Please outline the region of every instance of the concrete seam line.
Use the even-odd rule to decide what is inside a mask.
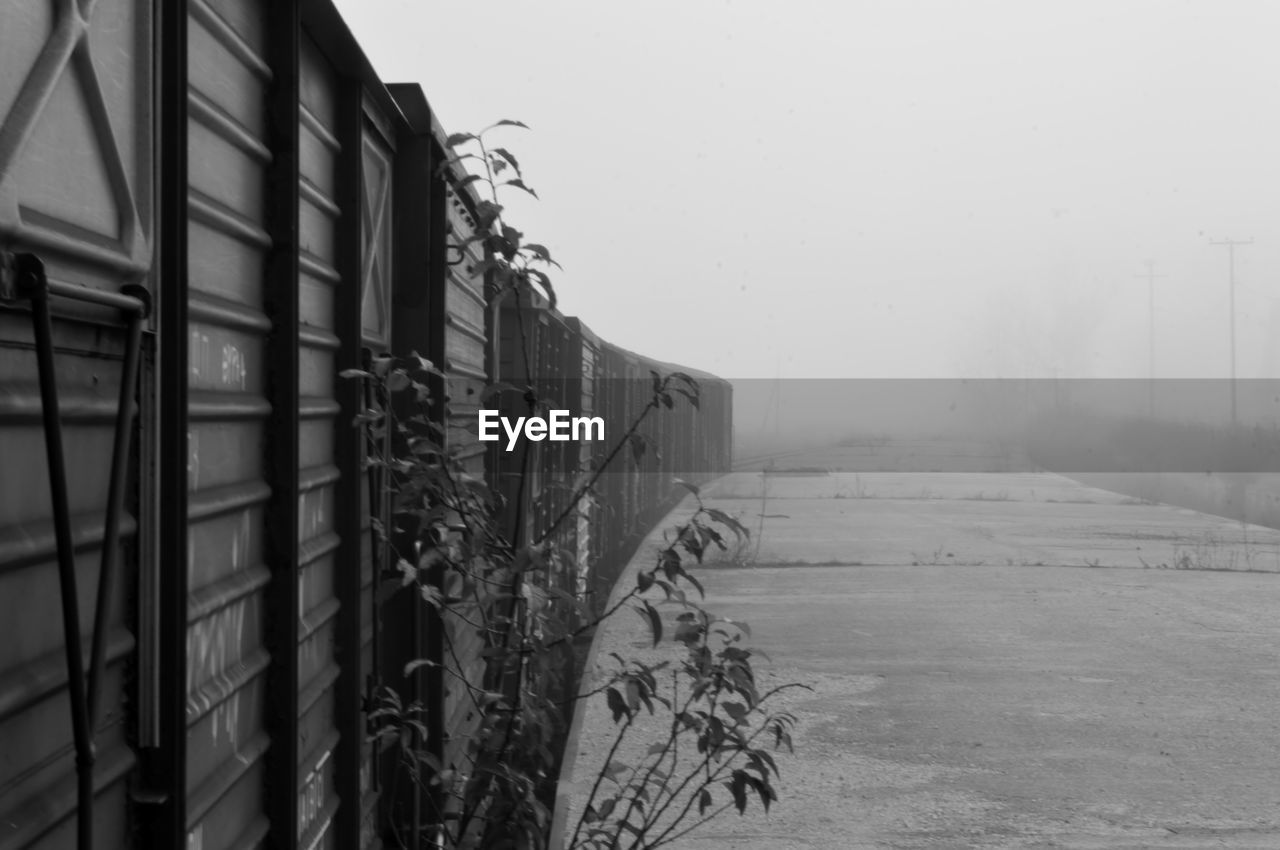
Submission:
[[[565,831],[569,803],[572,796],[572,774],[576,763],[581,726],[589,700],[584,699],[576,702],[568,732],[566,745],[557,782],[556,799],[547,850],[563,850],[566,840]],[[655,526],[642,542],[621,572],[610,595],[606,608],[614,603],[619,595],[630,586],[627,582],[641,567],[641,559],[652,555],[651,544],[662,541],[662,535],[673,515],[684,512],[693,498],[691,494],[681,499]],[[589,692],[597,683],[596,660],[606,626],[595,629],[583,669],[582,692]]]

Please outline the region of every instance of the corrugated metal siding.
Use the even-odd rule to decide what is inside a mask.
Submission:
[[[484,278],[473,272],[483,257],[475,242],[462,248],[460,244],[475,232],[475,222],[461,197],[449,185],[446,189],[447,255],[450,262],[445,282],[444,370],[447,374],[446,445],[460,460],[468,473],[483,478],[485,466],[485,449],[478,439],[477,416],[486,380],[486,344]],[[486,664],[481,656],[486,640],[474,624],[481,619],[478,611],[468,606],[443,617],[452,659],[446,659],[468,683],[477,688],[483,684]],[[458,681],[447,681],[443,705],[445,730],[444,763],[469,773],[465,749],[468,738],[481,718],[470,689]]]
[[[188,488],[189,512],[187,671],[187,846],[204,850],[253,845],[265,835],[268,825],[263,803],[263,756],[271,742],[264,719],[266,672],[271,659],[265,639],[265,589],[271,578],[264,552],[269,476],[262,449],[270,406],[266,397],[266,337],[272,326],[264,310],[264,264],[271,241],[265,229],[264,176],[272,158],[266,142],[265,97],[273,77],[264,58],[266,25],[262,6],[249,0],[219,0],[216,6],[197,0],[189,4],[189,374]]]
[[[0,31],[5,32],[0,71],[0,248],[38,252],[51,280],[116,291],[126,282],[145,282],[151,266],[152,190],[150,3],[121,0],[91,16],[83,32],[69,14],[60,17],[51,3],[0,4]],[[73,840],[76,792],[50,495],[30,320],[26,308],[0,304],[0,466],[9,485],[0,492],[0,596],[5,636],[0,651],[0,847],[65,846]],[[76,547],[81,632],[89,636],[98,570],[122,342],[117,315],[54,300],[52,306],[72,526]],[[109,643],[97,737],[95,825],[100,848],[129,847],[126,778],[134,765],[125,684],[135,644],[130,594],[138,576],[137,521],[124,517],[115,596],[109,612]]]
[[[484,277],[473,272],[484,256],[475,242],[462,248],[460,244],[475,232],[475,223],[461,198],[450,187],[447,191],[446,213],[449,229],[447,254],[453,264],[449,266],[445,298],[445,370],[448,376],[447,438],[449,447],[463,462],[468,472],[481,476],[484,472],[484,450],[477,437],[477,413],[486,380],[486,339]]]
[[[601,547],[602,561],[597,565],[591,585],[596,606],[603,606],[620,567],[613,550],[624,538],[623,525],[627,509],[627,476],[628,452],[625,448],[605,470],[597,486],[600,497],[599,526],[601,536],[609,542]],[[620,361],[615,351],[609,346],[602,343],[597,353],[597,390],[595,396],[598,411],[615,433],[606,445],[610,446],[620,437],[628,423],[625,417],[626,385],[619,375]],[[602,464],[605,456],[602,451],[595,456]]]
[[[335,422],[339,409],[336,393],[336,354],[340,341],[336,332],[335,287],[353,283],[342,280],[337,272],[340,210],[336,188],[340,142],[337,75],[315,44],[305,36],[302,42],[300,77],[301,99],[300,130],[301,147],[299,197],[300,245],[299,457],[298,508],[299,583],[298,676],[298,841],[305,848],[334,847],[332,822],[338,806],[334,751],[339,739],[334,689],[341,670],[336,657],[335,630],[340,604],[335,591],[336,550],[339,543],[335,508],[340,478],[334,446]]]
[[[576,319],[571,321],[574,354],[572,363],[578,370],[573,382],[570,403],[573,415],[587,417],[603,416],[597,378],[599,353],[597,340]],[[577,509],[575,551],[578,572],[574,591],[580,595],[590,590],[596,565],[602,553],[601,506],[595,494],[586,494]],[[595,469],[610,447],[622,434],[613,423],[614,432],[610,433],[607,419],[604,443],[582,441],[573,445],[575,470],[583,473]],[[599,482],[597,492],[603,492],[603,482]]]
[[[653,419],[646,419],[637,433],[650,439],[640,461],[634,461],[629,450],[623,452],[619,459],[628,472],[626,486],[627,492],[625,512],[623,518],[624,537],[628,537],[642,531],[649,486],[648,476],[644,474],[651,467],[654,449],[652,445]],[[648,376],[644,374],[639,362],[628,353],[620,353],[620,375],[623,380],[626,395],[625,410],[622,421],[627,428],[648,401]]]

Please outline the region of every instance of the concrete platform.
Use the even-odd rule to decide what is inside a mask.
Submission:
[[[755,805],[742,817],[728,813],[672,847],[708,848],[1280,848],[1280,532],[1180,509],[1141,502],[1050,475],[921,472],[778,476],[736,472],[706,489],[707,502],[740,516],[755,531],[766,513],[759,545],[741,553],[748,566],[722,561],[700,570],[712,611],[752,624],[753,644],[769,653],[756,667],[762,684],[802,681],[814,692],[789,692],[778,705],[798,714],[794,756],[781,756],[780,800],[767,816]],[[613,726],[601,699],[581,715],[562,784],[568,826],[605,754]],[[680,657],[670,645],[651,651],[641,619],[624,611],[596,640],[595,657]],[[650,546],[630,565],[622,583],[653,558]]]

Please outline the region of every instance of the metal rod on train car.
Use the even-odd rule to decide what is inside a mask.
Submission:
[[[18,291],[31,301],[43,419],[61,592],[62,614],[77,775],[77,847],[81,850],[92,850],[93,765],[95,758],[85,699],[74,555],[70,525],[53,347],[52,325],[49,307],[49,291],[42,262],[35,255],[21,254],[16,256]]]
[[[124,499],[133,426],[143,327],[149,313],[150,295],[144,287],[136,285],[125,286],[121,297],[135,299],[142,309],[131,312],[120,384],[102,551],[95,611],[88,680],[88,718],[91,732],[96,722],[100,701],[110,600],[115,581],[116,552],[119,540],[120,516]]]
[[[150,304],[149,295],[144,288],[132,285],[123,287],[122,292],[118,293],[51,281],[45,281],[45,288],[49,294],[61,297],[114,308],[133,316],[144,318],[149,314]],[[128,294],[139,291],[142,295]]]

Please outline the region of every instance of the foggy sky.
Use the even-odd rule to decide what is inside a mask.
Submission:
[[[1236,252],[1239,377],[1280,377],[1280,139],[1280,4],[1272,2],[1064,2],[941,0],[934,2],[544,2],[438,3],[421,0],[338,0],[338,6],[385,82],[420,82],[448,131],[473,131],[500,118],[520,119],[533,129],[502,134],[542,201],[507,200],[512,223],[549,248],[566,269],[556,279],[563,311],[579,316],[601,336],[634,350],[734,378],[881,377],[1147,377],[1148,366],[1146,260],[1156,262],[1156,375],[1167,379],[1228,376],[1227,251],[1210,240],[1255,239]]]

